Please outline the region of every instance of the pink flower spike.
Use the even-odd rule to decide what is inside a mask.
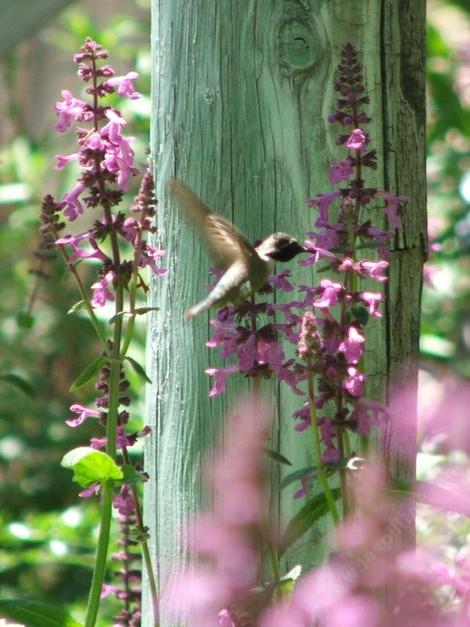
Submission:
[[[107,288],[114,280],[116,274],[112,271],[108,271],[101,281],[96,282],[91,286],[93,291],[92,304],[95,307],[100,307],[104,306],[107,300],[111,301],[115,301],[115,295]]]
[[[99,418],[101,414],[99,411],[87,408],[79,404],[74,404],[70,407],[70,411],[75,414],[77,414],[77,417],[69,419],[64,422],[69,426],[74,428],[79,426],[85,422],[89,417]]]
[[[367,142],[366,134],[359,127],[353,130],[346,143],[347,148],[358,151],[363,151]]]
[[[124,76],[117,76],[109,79],[105,81],[104,85],[114,87],[112,88],[117,88],[118,94],[123,97],[126,96],[132,99],[137,99],[141,97],[141,94],[134,89],[134,83],[139,77],[138,73],[134,71],[130,71]]]

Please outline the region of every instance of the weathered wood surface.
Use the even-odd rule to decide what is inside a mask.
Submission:
[[[148,421],[154,430],[146,451],[146,466],[151,478],[146,487],[145,513],[161,585],[180,568],[186,526],[192,519],[201,499],[200,463],[223,421],[228,399],[208,399],[210,383],[203,370],[215,361],[204,346],[209,334],[208,315],[185,322],[182,312],[200,297],[208,280],[208,258],[167,197],[165,181],[175,174],[193,188],[213,209],[229,218],[253,240],[275,230],[285,230],[300,238],[313,225],[314,215],[305,206],[306,197],[332,189],[327,181],[329,160],[342,156],[333,142],[337,131],[325,121],[334,104],[333,80],[340,47],[349,40],[362,52],[374,123],[368,127],[379,154],[378,178],[367,182],[411,198],[404,222],[406,231],[397,238],[393,262],[388,323],[374,323],[369,332],[370,395],[378,396],[384,388],[387,373],[392,372],[396,380],[402,370],[401,354],[410,365],[417,353],[417,323],[424,236],[424,102],[422,79],[424,0],[403,1],[391,0],[256,0],[207,2],[203,0],[153,0],[154,120],[152,144],[157,180],[159,241],[167,250],[168,278],[152,283],[151,304],[160,307],[149,327],[147,367],[154,385],[148,391]],[[309,464],[309,435],[294,432],[291,414],[300,404],[284,387],[279,388],[273,440],[297,468]],[[319,560],[314,540],[325,532],[321,527],[290,553],[289,564]],[[292,500],[293,487],[272,507],[286,521],[300,504]],[[392,429],[387,438],[390,468],[395,468],[398,449],[404,445]],[[411,440],[398,467],[411,473],[414,447]],[[314,274],[293,264],[293,278],[312,283]],[[229,386],[230,395],[247,388],[245,379]],[[415,366],[407,365],[406,378],[415,377]],[[162,627],[175,624],[163,614]]]

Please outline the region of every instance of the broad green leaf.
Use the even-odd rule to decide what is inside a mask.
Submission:
[[[302,478],[312,473],[316,470],[316,466],[309,466],[300,469],[289,474],[285,476],[281,483],[280,488],[283,489],[289,485]]]
[[[277,462],[287,465],[292,466],[292,463],[284,456],[276,451],[270,449],[264,448],[264,452],[272,459]]]
[[[104,365],[106,363],[107,359],[103,354],[95,360],[86,367],[73,383],[70,388],[70,392],[74,392],[87,383],[97,375],[99,371]]]
[[[0,600],[0,616],[23,623],[27,627],[81,627],[81,624],[74,619],[65,611],[59,607],[37,601],[17,599]]]
[[[284,554],[288,548],[313,526],[312,525],[328,513],[328,504],[323,492],[314,497],[309,499],[301,509],[290,521],[281,539],[280,554]],[[336,501],[340,496],[341,492],[339,488],[331,489],[332,496]]]
[[[130,364],[136,373],[137,374],[148,383],[152,383],[151,379],[149,378],[144,369],[137,361],[132,358],[128,356],[124,357]]]
[[[113,459],[105,453],[89,447],[78,447],[68,452],[62,459],[61,464],[63,467],[72,469],[74,473],[73,480],[83,487],[87,487],[94,483],[102,483],[109,480],[121,480],[123,477],[123,472]]]
[[[36,394],[35,390],[28,381],[17,375],[12,373],[0,374],[0,381],[4,381],[12,385],[20,390],[24,393],[31,398],[35,398]]]

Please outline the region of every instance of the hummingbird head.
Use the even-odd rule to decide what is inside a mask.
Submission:
[[[255,249],[261,258],[269,258],[281,262],[287,262],[293,259],[297,254],[309,252],[294,238],[286,233],[279,232],[270,235],[261,242]]]

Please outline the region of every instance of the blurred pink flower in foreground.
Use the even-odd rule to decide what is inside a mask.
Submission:
[[[190,615],[192,627],[232,626],[230,606],[250,591],[257,584],[259,563],[258,543],[266,518],[266,501],[264,489],[264,449],[266,437],[265,417],[268,411],[259,398],[252,396],[248,401],[241,403],[231,417],[224,438],[224,447],[208,469],[207,475],[213,497],[213,510],[199,515],[193,528],[189,530],[189,549],[202,560],[193,568],[187,567],[182,574],[173,580],[164,594],[164,601],[173,615],[180,618]]]

